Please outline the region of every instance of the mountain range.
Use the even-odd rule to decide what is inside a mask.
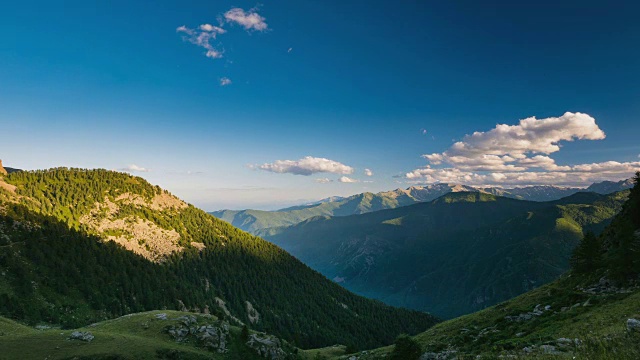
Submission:
[[[576,359],[603,360],[640,359],[640,262],[637,258],[640,254],[640,171],[635,178],[635,185],[619,212],[601,234],[588,243],[584,240],[579,244],[582,250],[592,246],[594,251],[587,257],[576,251],[572,257],[572,268],[555,281],[478,312],[443,322],[410,339],[404,338],[403,345],[412,344],[414,350],[410,356],[399,351],[399,340],[394,347],[386,347],[350,355],[359,360],[386,359],[416,360],[421,359]],[[334,357],[345,360],[349,356]]]
[[[476,187],[461,185],[441,183],[424,186],[413,186],[406,189],[399,189],[376,193],[367,192],[347,197],[333,197],[313,203],[291,207],[275,211],[248,210],[222,210],[209,213],[247,232],[256,233],[261,229],[293,225],[316,216],[345,216],[395,208],[433,200],[443,195],[454,192],[482,192],[516,199],[534,201],[552,201],[584,191],[606,194],[631,188],[634,183],[630,180],[623,180],[618,182],[606,181],[595,183],[585,188],[550,186],[552,185],[520,187],[510,189],[495,187]]]
[[[340,271],[333,281],[370,287],[369,279],[387,281],[373,291],[390,295],[386,301],[439,305],[438,312],[450,317],[465,307],[479,312],[442,322],[427,313],[391,307],[353,294],[315,272],[278,247],[215,218],[138,177],[110,171],[61,168],[41,171],[20,171],[0,176],[0,358],[100,359],[339,360],[399,359],[534,358],[637,359],[640,354],[640,280],[640,187],[605,195],[585,191],[553,201],[537,202],[514,199],[476,191],[449,192],[433,200],[393,209],[340,217],[319,216],[291,226],[265,230],[274,242],[316,252],[318,259],[334,256],[327,265]],[[392,343],[394,337],[404,331],[416,336],[398,336],[394,346],[375,347]],[[499,298],[523,292],[527,293],[499,302]],[[587,230],[601,234],[582,238]],[[559,277],[544,286],[547,277]]]
[[[337,217],[322,216],[311,218],[292,226],[259,230],[261,236],[286,250],[308,265],[352,291],[391,304],[430,312],[440,317],[449,318],[476,311],[508,299],[556,279],[569,268],[569,256],[586,231],[600,232],[619,211],[628,194],[628,190],[606,195],[588,192],[577,193],[559,200],[544,202],[525,201],[478,192],[450,192],[432,201],[396,208],[356,215]]]
[[[314,271],[278,247],[215,218],[138,177],[112,171],[57,168],[49,170],[14,172],[0,177],[0,315],[32,325],[43,323],[64,328],[75,328],[136,312],[163,309],[170,309],[209,314],[232,324],[270,333],[299,347],[316,347],[342,343],[358,349],[390,344],[397,334],[403,332],[415,333],[435,324],[438,320],[427,313],[396,308],[353,294]]]

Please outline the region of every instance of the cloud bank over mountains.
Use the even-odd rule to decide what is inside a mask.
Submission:
[[[548,184],[581,185],[604,180],[617,180],[631,176],[636,171],[640,170],[640,162],[624,162],[610,161],[599,163],[571,165],[558,165],[549,155],[561,151],[561,142],[580,140],[603,140],[606,136],[596,123],[595,119],[588,114],[567,112],[561,116],[539,119],[532,117],[521,120],[517,125],[498,124],[495,128],[485,132],[476,132],[455,143],[444,152],[422,155],[429,163],[425,166],[407,173],[403,176],[411,182],[433,183],[437,182],[460,183],[471,185],[531,185]]]

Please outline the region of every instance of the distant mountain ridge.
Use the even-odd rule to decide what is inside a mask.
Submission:
[[[637,185],[628,192],[628,200],[622,205],[622,209],[598,237],[592,237],[590,241],[583,241],[573,257],[573,268],[553,282],[479,312],[444,322],[413,338],[423,354],[419,359],[508,359],[640,359],[640,313],[638,307],[640,303],[640,289],[638,285],[640,242],[640,171],[634,181]],[[354,354],[355,359],[363,360],[390,358],[397,348],[388,347]],[[581,193],[563,200],[564,204],[577,199],[587,199],[586,193]],[[590,246],[598,247],[599,256],[583,252]]]
[[[332,197],[313,203],[285,208],[277,211],[245,210],[222,210],[209,213],[246,231],[256,234],[265,229],[293,225],[316,216],[345,216],[359,214],[411,205],[422,202],[427,202],[449,193],[462,192],[481,192],[509,198],[532,201],[552,201],[584,191],[607,194],[628,189],[634,185],[631,179],[617,182],[607,181],[593,184],[586,188],[551,186],[553,185],[518,187],[510,189],[495,187],[477,187],[462,185],[442,183],[423,186],[413,186],[406,189],[398,189],[376,193],[367,192],[347,197]]]
[[[580,192],[555,201],[539,202],[520,200],[479,192],[451,192],[432,201],[357,215],[338,217],[318,216],[292,226],[259,230],[258,235],[282,247],[314,269],[353,291],[394,305],[429,311],[440,317],[448,318],[479,310],[518,295],[555,279],[568,269],[570,254],[586,230],[600,232],[620,210],[629,192],[629,190],[606,195],[589,192]]]

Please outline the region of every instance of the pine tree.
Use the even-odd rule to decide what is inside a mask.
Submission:
[[[245,324],[242,328],[240,337],[243,342],[244,342],[248,341],[249,337],[249,331],[247,326]]]
[[[631,189],[628,203],[630,208],[631,216],[631,220],[636,229],[640,228],[640,172],[636,172],[636,174],[634,178],[635,186]]]
[[[396,339],[394,348],[390,356],[390,359],[395,360],[415,360],[419,359],[423,351],[417,341],[405,334],[402,334]]]
[[[615,229],[613,245],[609,249],[609,265],[615,277],[622,280],[627,279],[634,276],[640,272],[640,176],[640,172],[637,172],[634,178],[635,186],[631,189],[628,200],[624,205],[622,212],[623,216],[618,222],[614,221]]]
[[[584,236],[584,237],[574,251],[571,260],[572,267],[576,272],[585,273],[595,270],[602,264],[602,244],[592,231],[588,231]]]

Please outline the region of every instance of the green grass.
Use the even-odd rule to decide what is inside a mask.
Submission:
[[[527,346],[555,345],[558,338],[581,339],[583,346],[568,349],[563,355],[556,355],[552,358],[603,359],[640,359],[640,333],[628,333],[626,329],[626,320],[630,318],[640,318],[640,290],[636,289],[628,293],[621,294],[617,293],[592,295],[580,291],[575,287],[597,282],[598,276],[594,276],[588,280],[578,280],[566,275],[557,281],[534,290],[508,301],[478,312],[443,322],[414,337],[426,352],[439,352],[449,349],[455,349],[462,358],[472,359],[479,355],[483,358],[491,359],[501,355],[513,355],[519,358],[524,356],[522,349]],[[514,316],[532,311],[537,304],[551,305],[551,310],[531,320],[520,322],[506,321],[505,316]],[[393,347],[389,346],[370,351],[359,359],[363,360],[381,358],[390,353]],[[549,355],[534,353],[526,358],[550,358]],[[581,305],[562,312],[563,307],[570,307],[575,304]],[[336,360],[346,357],[336,356]],[[588,306],[582,306],[588,301]]]
[[[345,354],[346,347],[342,345],[336,345],[332,346],[318,349],[303,350],[301,353],[303,359],[313,360],[318,359],[333,358],[338,357]]]
[[[74,358],[95,359],[242,359],[260,359],[246,351],[238,351],[242,344],[237,340],[241,330],[232,326],[230,330],[229,353],[220,354],[203,349],[192,343],[178,343],[164,331],[165,327],[179,323],[178,318],[185,315],[195,315],[200,325],[217,319],[213,316],[164,310],[138,313],[90,325],[86,327],[73,330],[63,330],[56,328],[41,330],[25,326],[4,318],[0,318],[0,359],[70,359]],[[89,331],[96,337],[90,342],[68,339],[73,331]],[[166,313],[168,320],[156,319],[155,314]]]

